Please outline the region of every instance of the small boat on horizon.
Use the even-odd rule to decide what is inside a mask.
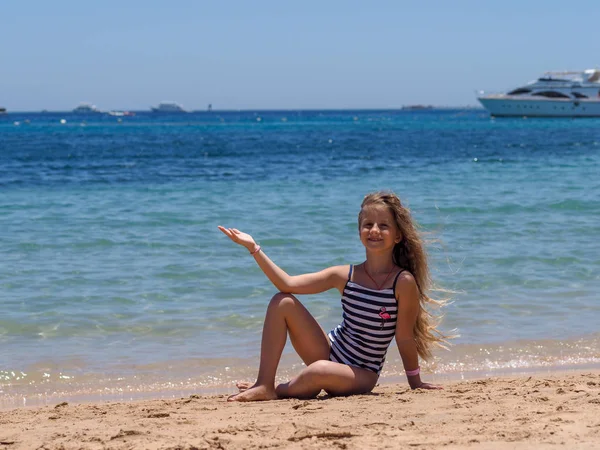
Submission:
[[[0,107],[0,114],[7,114],[7,112],[6,108],[2,107]]]
[[[413,104],[415,105],[406,105],[402,106],[401,110],[417,111],[418,110],[430,110],[435,108],[431,105]]]
[[[107,113],[111,116],[121,117],[126,116],[135,116],[135,112],[125,111],[116,110],[112,110]]]
[[[481,90],[477,98],[480,103],[495,117],[600,117],[600,69],[588,69],[583,71],[547,72],[536,80],[530,82],[505,93],[487,94]]]
[[[169,113],[178,112],[183,112],[181,113],[187,112],[181,105],[175,102],[169,101],[164,101],[159,103],[159,105],[155,107],[151,107],[151,111],[154,112],[171,112]]]
[[[79,104],[76,108],[74,108],[72,112],[74,113],[81,114],[99,113],[103,112],[101,111],[94,105],[89,103],[84,102]]]

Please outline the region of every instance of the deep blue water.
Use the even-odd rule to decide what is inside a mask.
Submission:
[[[499,356],[480,356],[458,351],[440,356],[440,364],[500,365],[517,360],[538,341],[546,342],[531,364],[544,358],[567,362],[562,346],[566,341],[579,362],[597,362],[600,353],[594,345],[600,314],[600,180],[600,119],[492,119],[481,110],[439,110],[430,111],[302,111],[219,112],[166,115],[139,113],[134,117],[82,116],[67,113],[0,115],[0,381],[15,382],[15,373],[78,376],[104,373],[125,374],[137,365],[148,365],[158,380],[165,365],[194,360],[214,378],[222,365],[240,366],[257,357],[264,309],[274,289],[242,249],[229,242],[215,226],[234,226],[254,235],[272,259],[292,274],[313,271],[333,264],[360,263],[365,255],[357,236],[356,219],[362,196],[373,190],[392,189],[402,197],[432,241],[429,251],[436,283],[455,292],[452,305],[446,309],[444,329],[459,328],[458,348],[512,345]],[[338,324],[341,310],[337,293],[302,298],[326,330]]]

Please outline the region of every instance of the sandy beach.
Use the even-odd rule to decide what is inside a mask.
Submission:
[[[360,449],[367,448],[472,449],[577,448],[585,449],[600,448],[600,370],[590,371],[487,378],[445,384],[442,391],[411,390],[404,384],[378,385],[370,395],[331,398],[323,394],[316,399],[307,401],[292,399],[252,403],[228,403],[225,396],[193,396],[177,399],[75,404],[61,403],[51,406],[0,411],[0,449],[183,449],[320,448]]]

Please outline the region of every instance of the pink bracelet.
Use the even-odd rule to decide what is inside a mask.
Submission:
[[[405,372],[407,376],[415,376],[420,374],[420,367],[415,368],[417,369],[411,370],[406,370]]]
[[[256,246],[253,251],[250,252],[251,255],[254,255],[260,251],[261,249],[260,245],[256,244]]]

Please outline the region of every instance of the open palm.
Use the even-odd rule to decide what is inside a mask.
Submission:
[[[254,248],[255,242],[253,238],[249,234],[242,232],[237,229],[233,228],[226,228],[222,226],[218,226],[219,230],[223,232],[226,235],[234,242],[245,247],[250,250]]]

